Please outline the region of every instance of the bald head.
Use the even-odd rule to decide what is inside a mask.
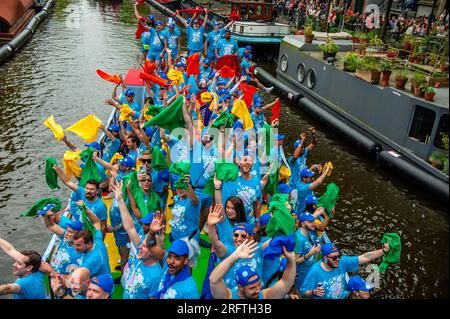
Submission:
[[[75,296],[76,295],[80,294],[82,295],[86,295],[87,289],[89,285],[90,281],[90,270],[84,267],[80,267],[75,270],[71,275],[70,281],[70,285]]]

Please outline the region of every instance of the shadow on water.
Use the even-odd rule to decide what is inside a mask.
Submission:
[[[32,249],[43,252],[50,238],[41,219],[20,219],[16,217],[41,197],[56,196],[66,202],[70,193],[62,186],[61,190],[51,192],[45,184],[44,171],[44,156],[56,157],[59,163],[66,148],[52,137],[51,132],[41,123],[51,114],[65,128],[90,113],[95,113],[102,121],[106,121],[112,109],[102,102],[111,95],[112,87],[97,76],[94,69],[125,74],[130,67],[138,67],[141,57],[138,44],[134,37],[136,23],[131,1],[58,0],[49,19],[43,22],[32,39],[17,55],[0,67],[0,175],[0,236],[14,243],[18,249]],[[318,127],[318,146],[307,159],[309,164],[331,161],[336,168],[325,181],[337,183],[342,190],[334,218],[330,225],[329,235],[346,254],[360,254],[380,247],[380,237],[387,232],[399,232],[403,241],[403,251],[401,264],[393,266],[381,278],[381,287],[375,296],[379,298],[437,298],[448,297],[448,218],[447,211],[407,183],[388,172],[341,140],[332,132],[297,108],[282,102],[280,134],[286,135],[285,150],[287,156],[292,155],[293,145],[300,133],[312,126]],[[12,261],[4,254],[0,254],[0,283],[14,282],[11,272]],[[159,20],[164,18],[154,9],[150,10]],[[77,145],[82,146],[82,141],[71,134]],[[264,66],[274,71],[276,66],[272,63]],[[362,266],[360,273],[364,278],[368,275]],[[141,15],[148,15],[149,10],[142,10]],[[321,187],[317,193],[322,193],[326,187]],[[267,101],[276,98],[264,96]]]

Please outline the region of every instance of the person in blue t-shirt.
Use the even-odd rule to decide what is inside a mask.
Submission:
[[[150,251],[150,247],[148,245],[148,241],[141,239],[136,229],[134,221],[131,217],[122,195],[122,183],[118,183],[112,187],[115,193],[115,198],[118,204],[123,225],[131,241],[131,250],[133,250],[135,258],[130,259],[123,275],[124,281],[124,290],[123,299],[147,299],[158,291],[158,286],[162,276],[162,269],[159,263],[159,259],[154,256]],[[151,222],[150,233],[153,237],[163,228],[162,223],[162,215],[157,213],[154,217],[154,212],[149,212]],[[152,222],[155,217],[155,223]],[[159,258],[162,259],[162,254]]]
[[[153,61],[158,69],[161,60],[163,56],[164,44],[163,37],[164,39],[163,24],[159,19],[155,24],[155,28],[151,27],[149,28],[150,39],[149,41],[150,45],[147,57],[147,60]]]
[[[202,25],[200,26],[199,20],[194,16],[192,20],[192,26],[184,19],[181,16],[177,9],[176,14],[185,27],[186,29],[187,39],[188,57],[197,52],[203,52],[204,48],[204,34],[208,19],[208,12],[209,11],[205,10],[205,17]]]
[[[300,172],[302,169],[307,168],[307,162],[306,164],[307,157],[310,151],[312,151],[317,144],[316,134],[316,128],[310,128],[312,138],[312,142],[306,147],[306,134],[301,132],[300,137],[294,144],[294,152],[292,156],[288,159],[288,163],[291,169],[291,177],[289,183],[291,187],[295,188],[299,185],[301,181]]]
[[[305,210],[306,206],[306,199],[310,194],[314,195],[313,190],[317,188],[323,182],[330,170],[330,168],[327,164],[325,169],[321,176],[315,180],[312,178],[315,174],[311,169],[305,168],[300,172],[301,182],[296,188],[297,192],[297,200],[295,209],[295,213],[299,216]]]
[[[88,287],[86,295],[86,299],[112,299],[114,288],[114,280],[110,274],[101,274],[97,276],[93,276]]]
[[[231,32],[230,30],[226,30],[224,34],[224,38],[221,39],[217,42],[215,50],[215,55],[217,59],[225,55],[232,55],[237,53],[238,47],[237,41],[233,39],[231,39]]]
[[[14,283],[8,284],[0,284],[0,296],[9,294],[13,294],[13,299],[46,299],[46,292],[44,282],[44,274],[40,270],[42,260],[40,254],[31,250],[27,250],[20,252],[15,249],[9,242],[1,238],[0,239],[0,249],[13,258],[15,262],[13,265],[12,271],[13,275],[20,277]]]
[[[148,52],[150,48],[150,42],[151,36],[149,31],[146,31],[141,34],[140,41],[141,52],[143,53],[145,59],[147,58]]]
[[[122,142],[120,135],[120,127],[116,124],[111,124],[108,128],[108,134],[106,139],[101,141],[100,144],[102,147],[102,159],[107,162],[110,162],[115,153],[119,152]]]
[[[323,259],[315,263],[309,271],[303,284],[300,289],[301,296],[305,298],[322,299],[343,299],[347,297],[349,293],[347,284],[348,280],[348,272],[357,272],[360,265],[364,264],[383,256],[390,248],[387,241],[383,248],[378,250],[366,253],[359,256],[341,256],[339,249],[332,243],[323,244],[321,248]]]
[[[238,49],[237,54],[238,57],[242,59],[243,58],[245,54],[252,54],[252,47],[249,45],[246,46]]]
[[[168,26],[164,31],[163,38],[164,36],[164,46],[171,51],[171,54],[173,61],[177,62],[180,58],[181,50],[181,35],[180,31],[176,26],[174,22],[170,22]],[[168,60],[167,52],[164,53],[166,60]]]
[[[213,61],[208,58],[204,58],[201,65],[200,66],[200,74],[198,80],[199,83],[203,81],[206,84],[205,87],[207,86],[209,81],[211,80],[212,74],[211,61]]]
[[[208,33],[206,37],[205,44],[205,50],[204,54],[208,59],[214,63],[218,62],[217,61],[217,58],[215,52],[216,47],[219,40],[224,36],[225,32],[234,22],[234,20],[231,21],[231,22],[224,27],[221,28],[219,22],[215,21],[213,23],[213,30]]]
[[[224,278],[226,274],[230,272],[237,262],[241,260],[251,259],[254,254],[259,248],[256,242],[247,239],[238,246],[234,252],[216,266],[210,276],[210,285],[212,294],[215,299],[282,299],[290,290],[295,280],[295,256],[294,252],[288,252],[283,245],[283,253],[287,260],[287,265],[283,275],[282,279],[273,286],[262,290],[261,276],[253,267],[248,264],[244,264],[236,270],[235,277],[237,284],[236,288],[229,288],[225,282]]]

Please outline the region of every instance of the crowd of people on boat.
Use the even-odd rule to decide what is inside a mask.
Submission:
[[[199,9],[186,21],[178,11],[175,16],[185,28],[181,31],[173,19],[155,20],[154,16],[141,17],[135,4],[139,27],[137,33],[143,56],[140,77],[144,80],[145,102],[141,103],[136,88],[129,88],[121,76],[115,77],[111,97],[106,100],[116,111],[111,123],[98,125],[105,137],[101,142],[91,142],[80,148],[64,134],[57,135],[56,124],[51,131],[68,146],[61,168],[56,159],[46,159],[46,180],[48,185],[64,184],[71,192],[68,206],[62,208],[59,200],[47,198],[38,202],[26,215],[42,218],[44,227],[58,238],[50,259],[44,261],[39,253],[29,250],[19,251],[10,243],[0,237],[0,248],[14,260],[13,275],[20,277],[15,283],[0,285],[0,295],[13,294],[16,299],[47,298],[44,282],[45,273],[50,277],[51,297],[59,299],[107,299],[111,297],[129,299],[254,299],[309,298],[318,299],[369,298],[374,286],[358,276],[347,276],[358,271],[361,265],[391,254],[393,246],[387,241],[377,249],[358,256],[347,256],[325,235],[332,218],[339,216],[336,206],[339,189],[333,182],[318,196],[317,188],[332,179],[333,163],[311,164],[309,158],[318,145],[316,128],[300,129],[290,157],[286,157],[283,148],[284,135],[278,134],[280,100],[270,98],[271,88],[265,87],[255,78],[252,69],[252,46],[240,47],[230,36],[229,25],[214,22],[213,31],[205,32],[209,12]],[[105,242],[106,234],[112,234],[120,257],[119,265],[111,270],[111,248]],[[206,274],[197,269],[201,258],[209,260]],[[184,34],[187,40],[187,53],[181,49],[180,39]],[[113,293],[122,285],[123,294]],[[80,157],[84,164],[76,164]]]

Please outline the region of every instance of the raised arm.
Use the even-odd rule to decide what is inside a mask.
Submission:
[[[157,234],[164,231],[164,219],[161,213],[157,211],[154,215],[152,222],[150,226],[150,229],[146,236],[145,241],[153,257],[159,260],[163,260],[164,258],[165,252],[163,248],[163,239]]]
[[[177,9],[175,12],[175,14],[179,19],[185,28],[189,27],[188,26],[187,22],[181,15]]]
[[[317,146],[316,132],[317,132],[316,128],[312,127],[313,128],[310,128],[312,140],[311,144],[309,144],[307,148],[308,148],[309,152],[310,151]]]
[[[191,184],[190,177],[190,176],[191,175],[187,174],[185,176],[184,182],[188,184],[187,196],[191,201],[194,206],[198,205],[199,203],[198,197],[197,196]]]
[[[320,185],[323,181],[327,175],[330,169],[331,168],[327,165],[325,166],[327,166],[323,174],[316,180],[312,183],[311,184],[310,189],[314,189]]]
[[[302,147],[305,141],[306,135],[305,137],[305,133],[301,133],[300,136],[301,141],[299,145],[294,151],[293,157],[294,161],[294,163],[296,159],[300,157]]]
[[[119,103],[120,103],[120,99],[118,95],[117,94],[117,89],[120,85],[120,83],[118,84],[116,84],[113,89],[112,96],[111,94],[111,99]]]
[[[112,141],[114,142],[116,138],[113,136],[111,132],[107,130],[103,123],[102,123],[99,128],[103,131],[105,135],[109,137],[111,140]]]
[[[21,288],[18,284],[14,283],[10,283],[12,284],[8,284],[0,285],[0,296],[4,295],[13,294],[20,294],[21,292]]]
[[[62,139],[62,140],[66,145],[72,152],[79,151],[75,145],[74,143],[69,140],[68,140],[66,136],[65,135]]]
[[[207,9],[203,9],[205,10],[205,18],[202,26],[205,28],[206,28],[208,19],[208,11]]]
[[[267,110],[273,107],[279,100],[279,98],[276,98],[274,101],[268,104],[263,107],[263,110]]]
[[[375,251],[365,253],[365,254],[360,255],[358,259],[359,263],[359,265],[371,262],[371,261],[376,259],[382,256],[390,250],[389,244],[390,243],[386,242],[383,248]]]
[[[22,262],[24,263],[28,261],[28,257],[24,255],[14,248],[14,246],[7,241],[1,238],[0,239],[0,248],[8,255],[16,261]]]
[[[210,206],[209,214],[207,219],[207,223],[209,228],[208,235],[210,239],[211,244],[214,249],[216,254],[219,258],[223,258],[226,254],[227,250],[226,246],[219,240],[217,233],[216,225],[220,223],[224,220],[223,209],[223,204],[216,204],[214,207]]]
[[[62,169],[55,165],[53,165],[53,169],[57,174],[60,180],[69,188],[73,191],[76,191],[78,187],[77,184],[76,184],[71,181],[70,180]]]
[[[282,299],[291,289],[295,282],[296,273],[295,252],[287,252],[285,246],[282,246],[283,252],[287,260],[287,264],[281,280],[276,283],[273,287],[263,290],[263,294],[266,299]]]
[[[77,203],[78,206],[84,205],[85,207],[86,215],[92,223],[94,227],[98,230],[103,232],[105,235],[106,231],[106,226],[104,230],[101,223],[101,222],[97,216],[86,206],[84,202],[80,200]]]
[[[63,235],[65,231],[62,227],[57,224],[55,224],[51,217],[53,214],[52,208],[43,215],[44,223],[47,229],[53,233],[59,236],[61,236]]]
[[[127,195],[130,203],[130,205],[134,215],[138,221],[142,218],[142,215],[140,210],[137,205],[136,201],[131,191],[130,186],[128,183],[126,186]]]
[[[98,158],[97,152],[94,152],[93,157],[94,161],[98,162],[101,165],[107,170],[110,172],[113,177],[117,177],[118,173],[116,168],[108,162],[105,161],[99,157]]]

